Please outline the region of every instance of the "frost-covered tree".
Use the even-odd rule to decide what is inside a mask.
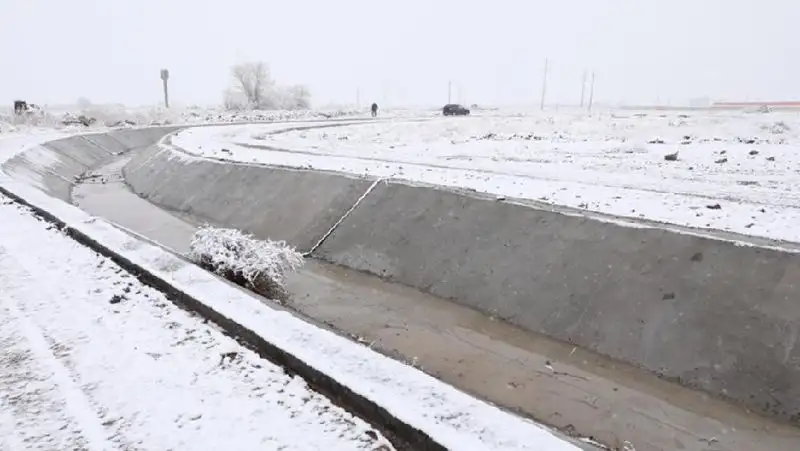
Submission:
[[[246,97],[242,92],[232,87],[229,87],[224,91],[223,96],[223,105],[226,110],[245,110],[250,106]]]
[[[231,70],[234,83],[233,89],[237,91],[243,95],[249,105],[255,108],[261,108],[266,98],[268,93],[275,84],[271,77],[268,65],[263,62],[247,62],[233,66]]]
[[[232,85],[223,92],[223,99],[224,107],[229,110],[256,109],[268,110],[281,109],[293,110],[300,109],[306,109],[310,107],[310,93],[305,86],[297,85],[285,87],[277,86],[271,76],[268,64],[261,62],[248,62],[236,65],[231,68],[232,80]]]

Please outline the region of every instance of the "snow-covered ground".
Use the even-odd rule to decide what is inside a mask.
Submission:
[[[26,150],[40,145],[46,142],[74,135],[80,132],[75,130],[56,130],[48,128],[28,127],[23,130],[0,134],[0,163],[3,163],[18,154]]]
[[[71,128],[94,130],[110,127],[129,127],[142,126],[219,124],[259,122],[326,120],[346,118],[368,118],[370,114],[368,108],[357,108],[353,106],[334,107],[306,110],[233,111],[229,111],[216,107],[203,107],[197,106],[164,108],[159,106],[127,107],[123,105],[91,105],[83,107],[69,106],[46,108],[28,113],[22,116],[17,116],[9,109],[0,109],[0,134],[16,131],[25,131],[31,127],[56,129]],[[380,112],[382,118],[395,118],[437,115],[438,109],[392,109]],[[93,122],[87,127],[74,123],[81,115]]]
[[[18,205],[0,196],[0,400],[0,447],[3,451],[74,449],[104,450],[117,449],[175,450],[318,449],[364,450],[390,449],[385,439],[364,423],[309,389],[302,379],[290,376],[197,318],[189,315],[107,259],[78,244]]]
[[[219,159],[338,171],[371,176],[402,179],[452,187],[463,187],[503,196],[537,200],[553,204],[620,216],[704,229],[713,229],[800,243],[800,137],[800,112],[763,113],[730,111],[649,112],[626,112],[509,114],[490,111],[476,117],[434,118],[423,121],[394,120],[325,128],[279,132],[273,127],[258,125],[189,129],[173,137],[172,143],[191,153]]]

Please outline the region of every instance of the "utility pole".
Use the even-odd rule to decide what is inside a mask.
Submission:
[[[541,110],[544,110],[545,101],[547,85],[548,65],[548,59],[546,58],[545,57],[544,70],[542,88],[541,101],[540,106]]]
[[[166,108],[169,108],[169,100],[168,87],[169,71],[166,69],[161,69],[160,75],[163,85],[164,104]]]
[[[588,110],[590,113],[593,105],[594,90],[595,82],[595,73],[593,72],[592,71],[591,78],[590,92],[589,99]]]
[[[585,95],[585,91],[587,80],[587,70],[584,70],[582,78],[582,87],[581,92],[580,107],[583,108],[584,106]]]
[[[447,103],[449,104],[453,102],[451,102],[452,92],[452,81],[448,81],[448,94],[447,99],[448,97]]]

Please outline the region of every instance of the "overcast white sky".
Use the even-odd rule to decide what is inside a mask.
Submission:
[[[305,83],[312,91],[314,104],[355,102],[356,88],[360,86],[362,103],[441,104],[447,100],[447,80],[454,80],[453,98],[468,103],[499,104],[539,103],[544,57],[550,58],[549,102],[579,102],[583,68],[593,69],[597,73],[596,98],[601,101],[655,102],[657,98],[674,103],[701,96],[734,99],[800,99],[800,0],[401,0],[9,0],[0,0],[0,103],[19,98],[42,104],[72,103],[82,95],[96,102],[119,102],[134,105],[157,103],[160,98],[159,68],[171,69],[171,90],[174,103],[219,104],[232,63],[249,60],[268,61],[278,83]]]

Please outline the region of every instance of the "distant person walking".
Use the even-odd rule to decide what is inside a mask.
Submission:
[[[378,113],[378,107],[377,103],[372,103],[371,108],[371,113],[372,117],[376,117]]]

